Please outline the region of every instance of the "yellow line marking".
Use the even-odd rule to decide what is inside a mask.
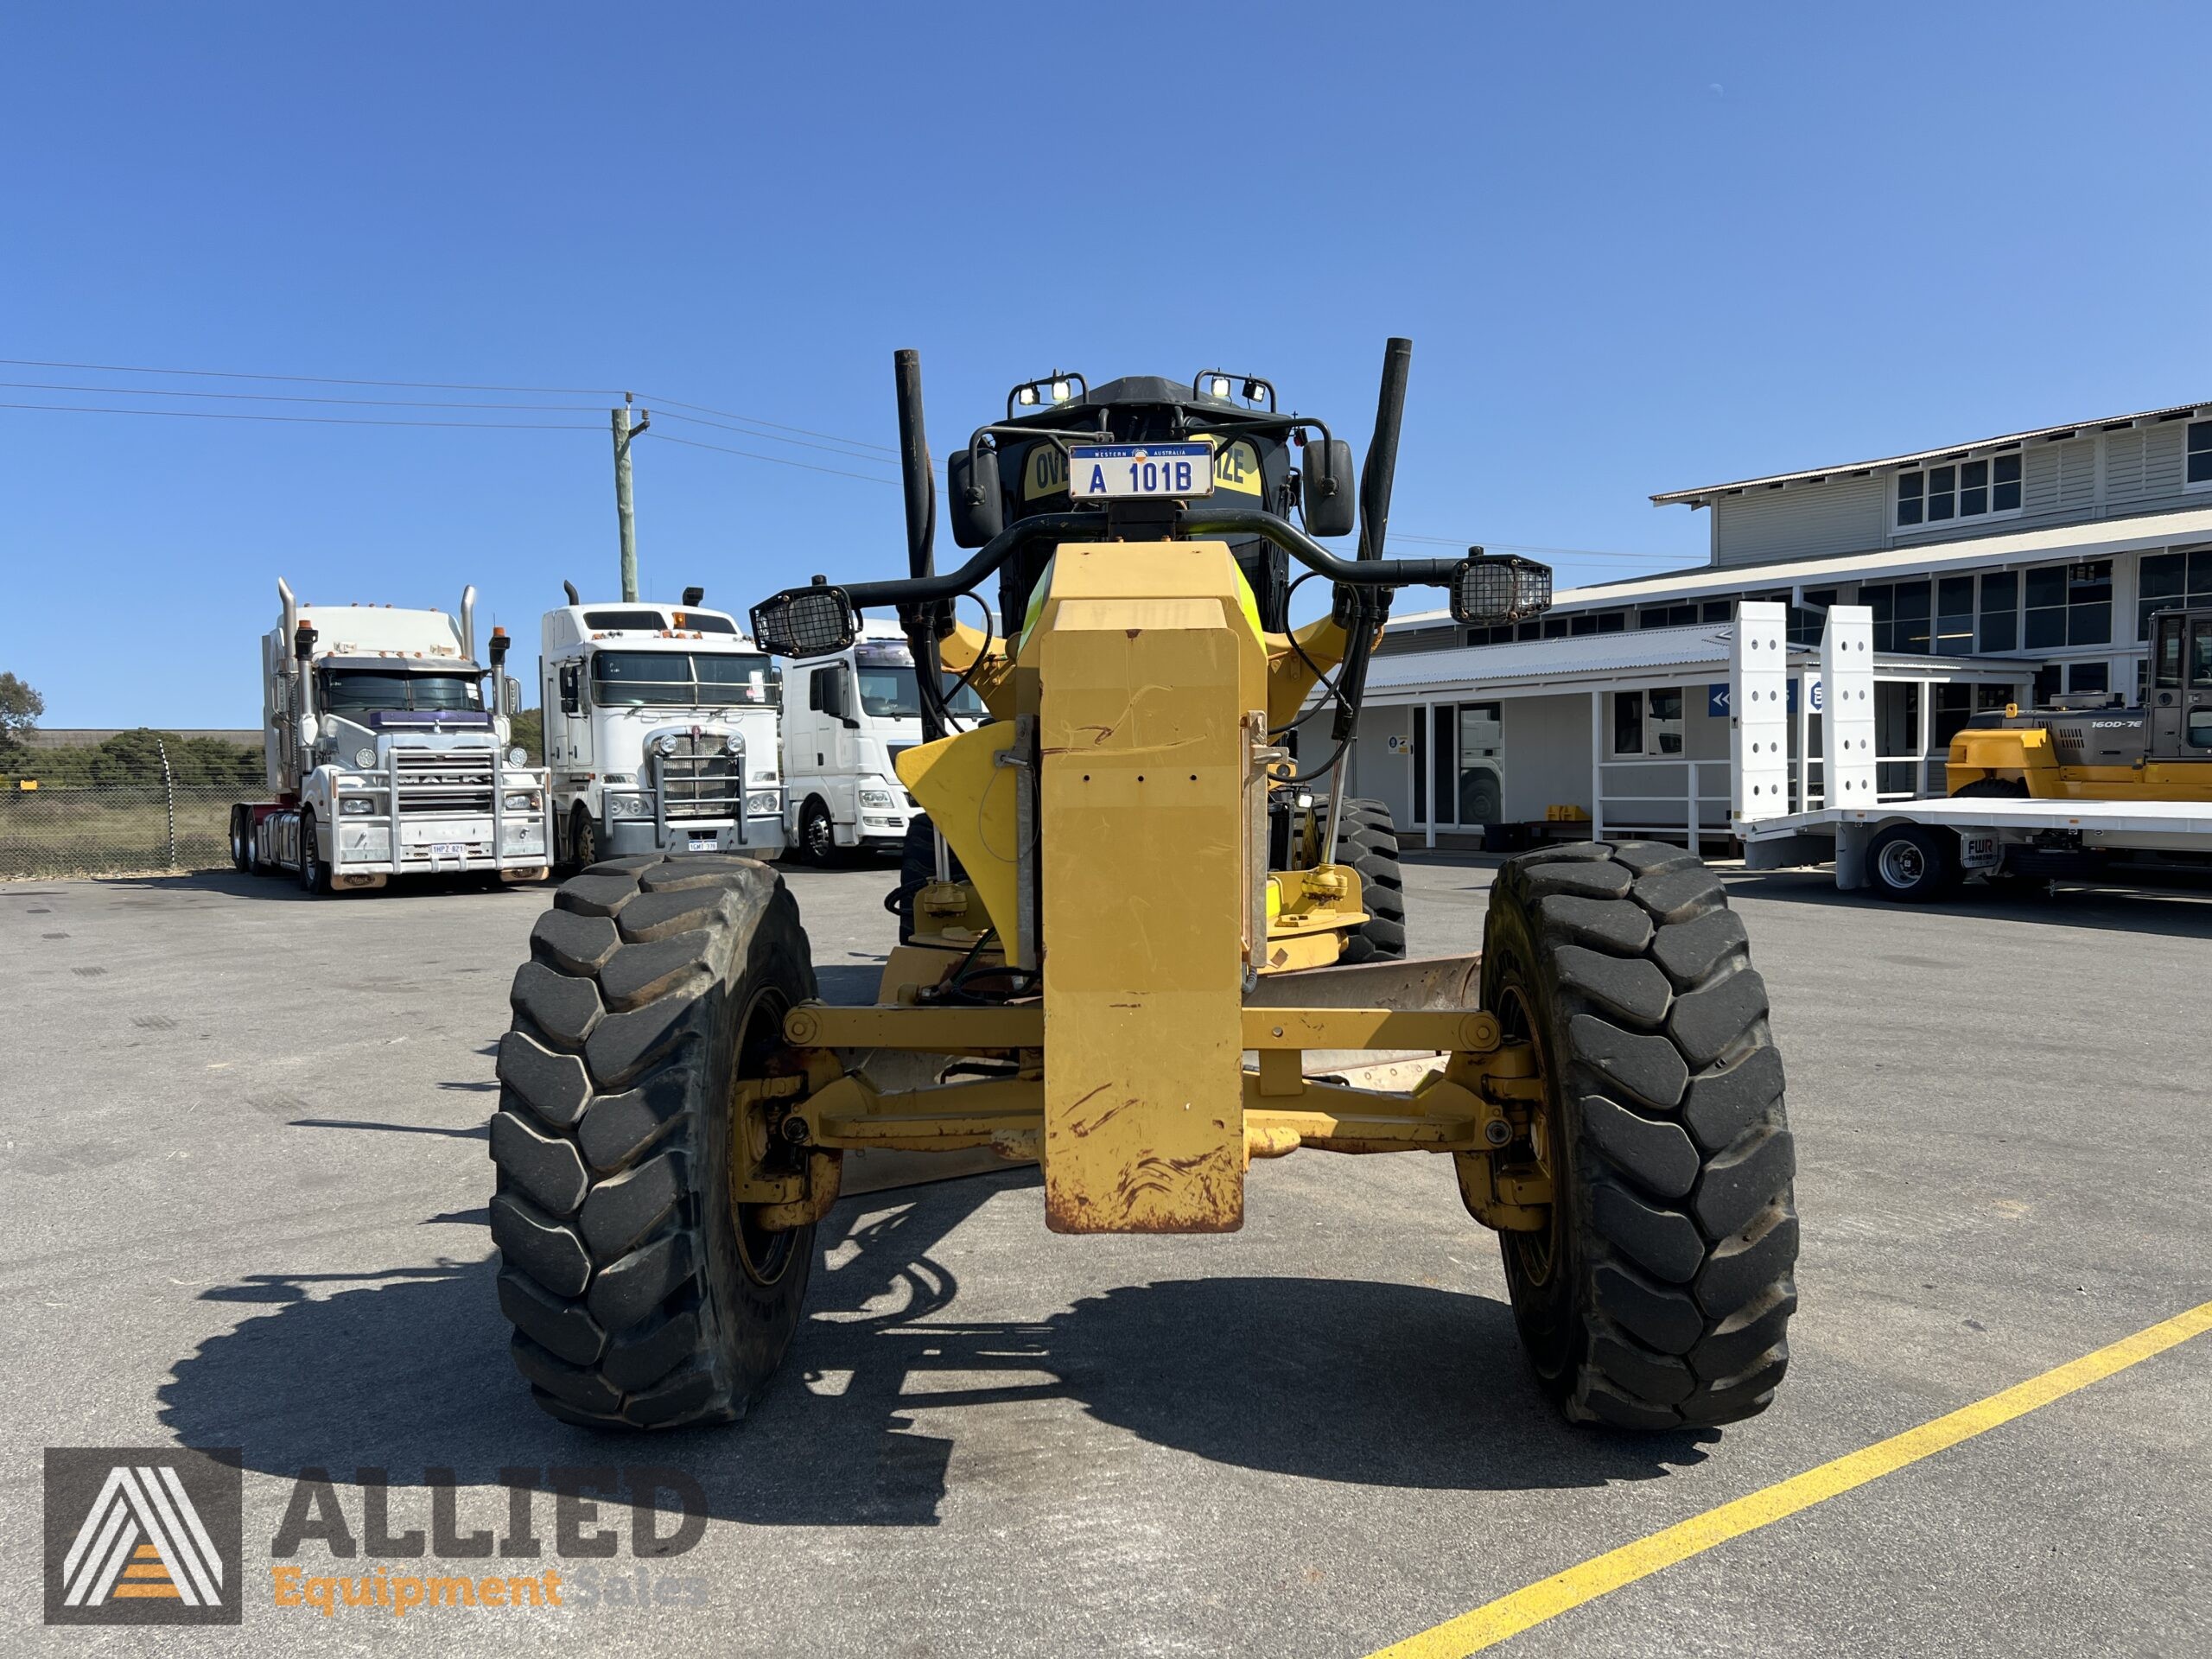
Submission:
[[[1376,1651],[1369,1659],[1462,1659],[1652,1573],[1966,1441],[2212,1330],[2212,1302],[2209,1302],[1942,1417],[1617,1548]]]

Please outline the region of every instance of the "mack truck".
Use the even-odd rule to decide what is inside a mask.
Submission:
[[[483,664],[476,658],[475,588],[463,590],[458,619],[439,610],[306,604],[279,578],[280,625],[262,639],[265,776],[273,800],[234,805],[228,825],[232,863],[246,874],[293,872],[308,893],[383,887],[393,875],[480,873],[510,883],[550,875],[545,778],[511,741],[510,719],[519,705],[518,685],[503,674],[508,638],[494,627]]]
[[[856,853],[902,853],[919,810],[895,771],[899,758],[923,741],[922,702],[912,652],[894,623],[866,623],[859,638],[844,650],[794,670],[794,679],[805,682],[803,693],[795,688],[785,715],[784,754],[789,801],[787,834],[803,861],[821,867]],[[948,709],[956,717],[983,718],[984,706],[974,690],[946,676]]]
[[[785,847],[779,725],[782,689],[778,669],[726,613],[703,608],[704,589],[687,588],[678,606],[633,601],[586,603],[573,582],[563,582],[568,603],[543,616],[540,671],[556,862],[567,868],[584,868],[603,857],[646,854],[734,853],[772,861]]]

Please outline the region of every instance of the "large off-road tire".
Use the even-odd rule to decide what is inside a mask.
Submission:
[[[315,816],[312,809],[302,809],[299,821],[299,882],[303,893],[315,896],[329,895],[334,890],[330,869],[321,855]]]
[[[1352,868],[1361,879],[1362,900],[1370,918],[1348,936],[1339,962],[1344,964],[1404,958],[1407,954],[1406,911],[1398,842],[1389,808],[1379,800],[1347,798],[1340,822],[1338,861]]]
[[[1769,1404],[1787,1366],[1786,1325],[1796,1305],[1793,1144],[1784,1113],[1783,1068],[1769,1028],[1767,993],[1719,882],[1692,853],[1662,843],[1624,842],[1548,849],[1509,861],[1491,887],[1482,968],[1483,998],[1512,1039],[1534,1039],[1547,1084],[1530,1153],[1550,1172],[1554,1196],[1544,1230],[1500,1235],[1516,1320],[1536,1377],[1569,1419],[1642,1430],[1724,1423],[1755,1414]]]
[[[500,1105],[492,1122],[490,1150],[498,1174],[490,1227],[501,1255],[499,1304],[515,1328],[511,1352],[540,1405],[564,1421],[617,1428],[735,1421],[770,1381],[795,1331],[813,1258],[813,1227],[766,1233],[731,1197],[734,1081],[756,1076],[781,1044],[784,1012],[816,994],[816,981],[796,903],[776,873],[751,859],[703,855],[673,861],[643,856],[602,861],[563,884],[531,934],[531,957],[512,984],[513,1027],[499,1045]]]

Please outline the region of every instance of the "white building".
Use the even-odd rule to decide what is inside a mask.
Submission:
[[[1818,702],[1816,652],[1826,606],[1863,603],[1875,613],[1879,785],[1891,798],[1942,789],[1942,760],[1950,737],[1974,710],[2070,692],[2140,700],[2150,614],[2159,607],[2212,604],[2212,404],[2196,404],[1656,495],[1653,502],[1709,512],[1710,556],[1703,566],[1563,591],[1543,620],[1502,628],[1462,628],[1440,610],[1395,618],[1374,662],[1349,787],[1390,804],[1402,829],[1431,842],[1579,810],[1606,832],[1726,833],[1730,744],[1726,704],[1730,625],[1738,599],[1775,599],[1789,603],[1793,661],[1812,686],[1792,734],[1813,753],[1809,768],[1793,764],[1793,792],[1819,804],[1819,741],[1802,709]]]

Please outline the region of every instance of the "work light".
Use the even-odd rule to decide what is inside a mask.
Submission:
[[[1552,571],[1548,566],[1514,555],[1490,556],[1477,546],[1454,572],[1451,592],[1451,608],[1454,620],[1461,623],[1493,624],[1512,622],[1539,615],[1552,604]]]
[[[857,637],[858,620],[846,591],[817,579],[812,586],[785,590],[756,605],[750,613],[753,636],[769,653],[803,658],[832,654],[849,647]]]

